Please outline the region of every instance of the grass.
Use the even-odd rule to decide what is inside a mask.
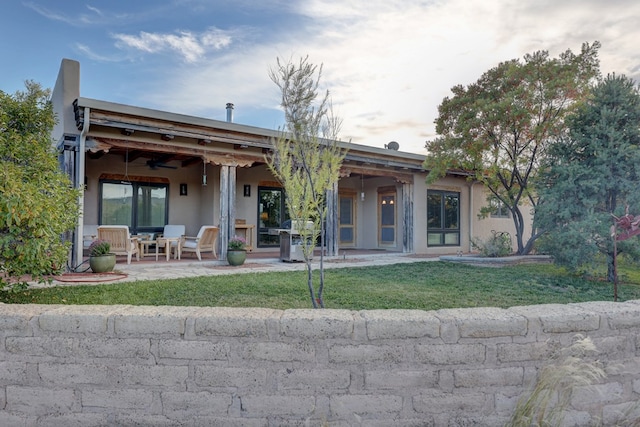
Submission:
[[[573,391],[581,389],[587,389],[606,378],[606,374],[599,362],[588,357],[594,355],[598,352],[590,338],[578,335],[571,346],[562,350],[550,363],[542,367],[538,376],[537,381],[530,394],[524,396],[519,400],[508,427],[527,427],[534,426],[547,427],[563,425],[565,416],[570,408]]]
[[[564,269],[551,265],[520,265],[497,268],[480,267],[441,262],[417,262],[387,266],[332,269],[325,270],[325,303],[327,308],[362,310],[371,309],[415,309],[434,310],[444,308],[483,307],[508,307],[520,305],[593,301],[612,301],[612,285],[600,280],[591,280],[567,273]],[[0,292],[0,302],[12,303],[61,304],[105,304],[252,307],[279,308],[311,308],[305,272],[279,272],[213,276],[156,281],[147,281],[91,286],[66,286],[44,289],[32,289],[20,292]],[[640,299],[640,276],[636,265],[626,264],[620,267],[621,284],[619,291],[619,300]]]

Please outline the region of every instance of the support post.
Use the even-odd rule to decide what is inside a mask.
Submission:
[[[236,188],[236,166],[222,165],[220,171],[220,219],[219,236],[220,248],[219,255],[221,259],[226,259],[228,242],[235,232],[235,210]]]
[[[413,193],[413,183],[403,183],[402,187],[403,217],[403,253],[414,253],[414,217],[413,210],[414,206]]]
[[[220,216],[219,235],[218,239],[220,243],[219,257],[222,259],[226,259],[227,250],[227,246],[229,239],[229,166],[222,165],[220,169]]]
[[[327,208],[326,215],[325,238],[326,252],[326,256],[337,256],[339,250],[338,227],[339,229],[338,218],[338,206],[339,200],[338,185],[336,182],[331,189],[326,191],[326,204]]]

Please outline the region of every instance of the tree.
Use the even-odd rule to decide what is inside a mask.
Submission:
[[[49,91],[41,88],[39,84],[27,80],[25,92],[18,91],[14,96],[0,91],[0,273],[0,285],[5,288],[9,283],[25,285],[24,276],[39,280],[61,271],[66,264],[70,242],[64,241],[63,234],[73,229],[78,217],[77,191],[73,189],[71,183],[58,167],[57,155],[52,147],[51,133],[54,123],[54,115],[49,99]]]
[[[568,121],[569,137],[552,145],[549,150],[549,156],[541,178],[540,190],[543,201],[538,207],[535,220],[538,226],[548,230],[548,234],[542,241],[542,248],[554,255],[555,262],[575,269],[593,263],[597,253],[606,255],[608,267],[607,280],[614,282],[614,247],[610,229],[613,224],[613,214],[621,218],[627,209],[632,214],[640,214],[640,193],[637,188],[640,178],[640,93],[633,81],[623,76],[609,75],[593,89],[593,96]],[[636,237],[617,244],[618,251],[636,255],[640,254],[640,242]]]
[[[346,153],[340,146],[337,139],[341,122],[333,113],[328,91],[318,100],[318,90],[322,69],[308,62],[308,57],[304,57],[297,65],[290,62],[284,63],[278,59],[276,68],[269,71],[270,78],[277,85],[281,92],[281,105],[285,114],[285,126],[278,138],[273,141],[273,152],[267,159],[268,164],[274,175],[283,185],[287,207],[290,217],[300,234],[303,243],[302,247],[307,269],[307,281],[313,308],[323,308],[325,230],[327,192],[336,189],[341,165]],[[317,293],[314,288],[312,266],[313,250],[319,236],[321,244],[320,261],[320,279]],[[314,226],[306,227],[307,221],[311,221]]]
[[[530,237],[525,241],[525,225],[521,209],[526,205],[535,210],[539,199],[534,183],[541,159],[545,158],[547,145],[567,132],[563,119],[589,94],[590,83],[599,73],[597,54],[600,44],[595,42],[591,45],[583,44],[581,53],[577,55],[568,50],[555,59],[551,59],[545,50],[524,56],[524,61],[511,60],[485,72],[477,82],[466,87],[459,85],[452,88],[453,96],[445,98],[439,107],[439,117],[435,120],[438,138],[427,142],[428,156],[423,166],[429,171],[427,182],[431,183],[443,176],[450,169],[461,169],[469,172],[469,179],[483,183],[494,198],[498,198],[510,212],[515,226],[518,255],[530,253],[535,241],[545,230],[532,229]],[[481,215],[489,214],[490,206],[481,210]]]

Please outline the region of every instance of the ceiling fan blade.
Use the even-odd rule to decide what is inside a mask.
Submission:
[[[157,170],[158,168],[177,169],[177,166],[171,166],[159,161],[149,160],[145,163],[153,170]]]
[[[156,166],[157,167],[171,169],[177,169],[177,166],[173,166],[162,163],[157,163]]]

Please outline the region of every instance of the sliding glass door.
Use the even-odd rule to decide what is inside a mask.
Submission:
[[[167,221],[168,215],[168,184],[118,181],[100,181],[100,225],[128,225],[132,234],[157,232],[162,230]]]

